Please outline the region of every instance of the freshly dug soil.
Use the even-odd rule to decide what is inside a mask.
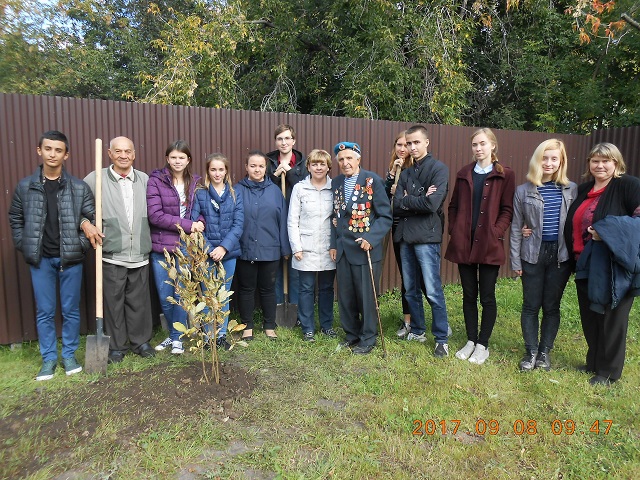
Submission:
[[[104,421],[103,412],[108,411],[111,418],[117,418],[122,426],[111,439],[114,444],[126,444],[135,441],[136,437],[157,428],[157,422],[161,421],[170,424],[202,412],[233,418],[232,400],[249,396],[255,387],[256,379],[243,368],[220,364],[220,384],[203,382],[201,363],[194,363],[177,369],[175,365],[161,364],[139,372],[117,373],[51,398],[46,390],[38,390],[29,398],[24,398],[24,407],[0,421],[0,439],[17,439],[24,432],[35,427],[39,428],[39,437],[46,452],[23,464],[18,476],[25,476],[38,471],[49,458],[67,455],[78,441],[91,442],[91,438]],[[16,441],[0,442],[0,451],[12,448]]]

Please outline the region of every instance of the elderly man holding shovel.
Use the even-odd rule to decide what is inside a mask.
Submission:
[[[350,348],[354,354],[367,354],[371,352],[376,342],[377,330],[377,299],[375,295],[377,288],[372,282],[372,277],[379,285],[382,270],[383,250],[383,238],[392,226],[392,212],[383,182],[375,173],[360,168],[361,158],[361,148],[356,142],[340,142],[333,149],[342,174],[332,180],[334,211],[332,226],[330,255],[336,263],[340,320],[346,335],[346,341],[344,345]]]
[[[132,167],[136,156],[133,142],[128,138],[120,136],[112,139],[109,145],[108,154],[112,164],[101,172],[103,222],[100,226],[104,234],[103,248],[104,320],[107,333],[110,337],[108,363],[120,363],[130,350],[143,358],[155,356],[155,351],[149,344],[152,334],[152,325],[149,280],[149,255],[152,246],[147,215],[146,194],[148,175]],[[84,178],[92,191],[96,192],[96,172],[92,172]]]

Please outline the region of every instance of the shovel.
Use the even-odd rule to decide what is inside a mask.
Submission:
[[[98,245],[95,252],[96,262],[96,335],[88,335],[86,341],[85,371],[90,374],[97,373],[107,374],[107,368],[110,337],[103,334],[103,297],[102,286],[103,282],[102,265],[102,245]],[[101,229],[102,223],[102,184],[101,180],[102,174],[102,140],[97,138],[95,143],[96,153],[95,201],[96,207],[96,226]]]
[[[290,328],[294,327],[297,321],[297,305],[289,303],[288,290],[288,260],[283,259],[283,276],[284,298],[284,303],[276,305],[276,324],[279,326]],[[281,175],[281,187],[283,196],[286,198],[286,190],[285,175],[284,171]]]
[[[380,311],[379,306],[374,275],[371,258],[370,251],[366,250],[371,280],[372,287],[376,310],[379,331],[379,335],[381,339],[383,352],[383,358],[387,358],[387,353],[381,321]]]

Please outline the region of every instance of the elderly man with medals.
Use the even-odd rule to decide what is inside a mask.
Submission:
[[[330,255],[337,264],[336,274],[337,278],[339,311],[341,323],[346,335],[345,346],[350,348],[354,354],[369,354],[375,345],[377,333],[377,320],[376,305],[367,252],[370,254],[372,268],[377,288],[382,272],[383,250],[383,239],[392,226],[392,212],[383,181],[375,173],[360,168],[361,158],[361,148],[356,142],[340,142],[333,149],[342,174],[332,180],[332,187],[334,206]]]

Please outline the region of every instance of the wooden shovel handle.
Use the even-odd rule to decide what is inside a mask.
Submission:
[[[398,183],[401,172],[401,165],[397,165],[396,167],[394,180],[393,184],[396,188]],[[395,195],[395,193],[392,197],[391,195],[391,205],[393,211],[393,202]],[[386,253],[386,248],[385,251]]]
[[[397,186],[401,172],[401,165],[397,165],[396,168],[394,181],[393,185],[396,186]]]
[[[95,179],[95,205],[96,209],[95,222],[97,228],[102,232],[102,140],[98,138],[95,142],[95,166],[96,170]],[[98,244],[95,252],[96,262],[96,317],[103,318],[103,282],[102,259],[102,245]]]
[[[283,290],[285,297],[289,296],[288,295],[288,271],[287,266],[288,260],[283,258]],[[286,172],[281,173],[281,188],[283,196],[286,201]],[[284,300],[288,301],[287,299]]]

